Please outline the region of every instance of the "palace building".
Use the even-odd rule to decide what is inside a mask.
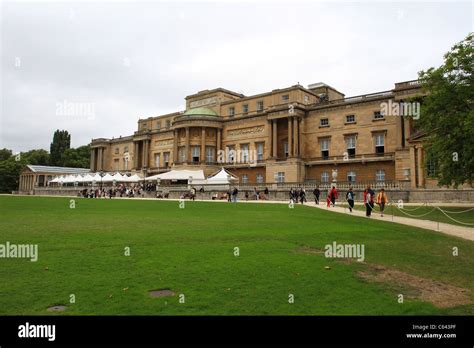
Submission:
[[[298,85],[250,96],[243,95],[223,88],[204,90],[186,97],[186,110],[164,115],[139,119],[137,130],[130,136],[108,139],[103,138],[93,139],[91,145],[91,171],[140,173],[144,177],[176,169],[202,169],[206,175],[216,172],[222,167],[237,176],[242,184],[279,183],[324,183],[333,181],[333,171],[337,171],[337,182],[375,182],[406,181],[408,187],[436,187],[436,180],[430,178],[430,168],[425,168],[423,146],[413,126],[413,117],[405,117],[387,112],[387,106],[403,104],[422,93],[420,84],[415,80],[395,84],[392,90],[346,98],[343,93],[324,83],[317,83],[305,87]]]

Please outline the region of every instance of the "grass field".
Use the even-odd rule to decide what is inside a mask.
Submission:
[[[186,201],[185,209],[180,209],[177,201],[75,199],[75,209],[70,209],[70,198],[18,197],[0,196],[0,243],[39,244],[39,257],[37,263],[22,259],[0,258],[0,315],[132,315],[355,315],[474,314],[474,242],[412,227],[350,216],[304,206],[295,206],[294,210],[283,204],[244,204]],[[326,258],[321,250],[333,242],[365,245],[365,262]],[[148,290],[168,288],[175,292],[175,296],[150,298]],[[45,310],[51,305],[67,305],[67,311],[54,313]],[[459,256],[452,256],[453,247],[458,247]],[[234,256],[234,247],[239,247],[240,256]],[[184,294],[185,303],[179,303],[179,294]],[[75,303],[69,303],[71,293],[75,295]],[[130,256],[123,255],[126,247],[130,248]],[[289,303],[289,294],[294,294],[294,303]],[[404,299],[403,304],[398,301],[400,293]]]

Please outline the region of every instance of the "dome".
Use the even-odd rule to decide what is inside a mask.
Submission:
[[[218,117],[218,114],[213,110],[209,108],[201,107],[197,107],[199,108],[192,108],[185,111],[183,115],[186,116],[209,116]]]

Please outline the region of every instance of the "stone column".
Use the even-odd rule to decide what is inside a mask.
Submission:
[[[187,163],[189,158],[190,136],[190,131],[189,127],[186,127],[186,131],[185,146],[185,162]]]
[[[272,154],[273,158],[277,158],[278,154],[277,149],[277,140],[278,136],[277,129],[277,125],[278,119],[277,121],[276,119],[272,121],[273,126],[272,137],[272,149],[273,147]]]
[[[206,153],[205,155],[206,141],[206,136],[205,132],[206,128],[204,127],[202,127],[201,138],[201,155],[200,162],[201,164],[205,164],[206,162],[206,157],[205,159]]]
[[[288,117],[288,157],[292,157],[293,156],[292,149],[292,118],[290,117]]]
[[[149,156],[149,142],[148,140],[144,140],[143,143],[143,163],[142,167],[144,167],[148,168]]]
[[[417,155],[418,162],[417,167],[418,165],[418,183],[419,187],[424,187],[425,183],[424,161],[423,156],[423,149],[421,146],[417,148],[417,152],[418,156]]]
[[[178,161],[178,135],[179,129],[175,129],[174,131],[173,129],[173,163],[177,163]]]
[[[409,150],[410,154],[410,179],[411,183],[410,184],[411,188],[415,188],[417,187],[416,176],[416,169],[417,171],[416,164],[416,155],[415,157],[416,151],[415,146],[410,146]]]
[[[97,171],[101,171],[102,169],[102,158],[103,154],[102,147],[101,147],[97,149],[98,151],[98,156]]]
[[[273,122],[274,121],[270,120],[268,122],[269,127],[269,131],[268,132],[269,136],[268,137],[269,141],[265,143],[273,144],[272,143],[272,138]],[[270,145],[269,150],[269,156],[267,157],[271,158],[273,157],[273,153],[272,155],[273,150],[272,145]]]
[[[139,157],[139,146],[138,142],[134,142],[134,169],[136,170],[138,169]]]
[[[299,131],[298,123],[299,121],[297,117],[293,117],[293,155],[297,157],[298,155],[299,157],[298,144],[298,129]]]
[[[90,169],[93,173],[95,170],[95,153],[96,149],[94,148],[91,149],[90,165]]]

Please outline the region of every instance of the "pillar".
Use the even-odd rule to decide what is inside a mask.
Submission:
[[[189,127],[186,127],[186,131],[185,146],[185,162],[187,163],[189,158],[190,136],[190,131]]]
[[[268,143],[271,144],[272,144],[272,138],[273,122],[274,121],[270,120],[268,122],[269,127],[269,131],[268,132],[269,136],[268,139],[269,139]],[[270,144],[269,151],[269,156],[267,157],[272,158],[273,156],[273,148]]]
[[[143,148],[142,155],[142,168],[148,168],[149,156],[148,157],[149,144],[148,140],[144,140],[142,143]]]
[[[288,117],[288,157],[292,157],[293,156],[292,149],[292,118],[290,117]]]
[[[90,165],[90,169],[93,173],[95,170],[95,153],[96,149],[94,148],[91,149]]]
[[[174,139],[173,146],[173,163],[177,163],[178,161],[178,135],[179,129],[175,129],[173,132]]]
[[[139,144],[138,142],[134,142],[134,169],[136,170],[138,169],[139,159]]]
[[[418,170],[418,183],[419,187],[424,187],[425,183],[424,161],[423,156],[423,149],[421,146],[417,148],[417,154],[418,164],[417,162]]]
[[[416,164],[416,155],[415,157],[416,150],[415,146],[410,146],[409,150],[410,154],[410,174],[411,188],[415,188],[417,187],[416,176],[416,169],[417,171]]]
[[[205,164],[206,163],[205,154],[206,137],[205,130],[206,130],[205,127],[202,127],[201,138],[201,156],[200,160],[201,164]]]
[[[297,117],[293,117],[293,155],[295,156],[299,156],[298,145],[298,123],[299,121]]]
[[[272,121],[273,125],[272,138],[272,147],[273,149],[272,154],[274,158],[277,158],[278,154],[277,149],[277,139],[278,135],[277,130],[277,123],[278,121],[276,119]]]

